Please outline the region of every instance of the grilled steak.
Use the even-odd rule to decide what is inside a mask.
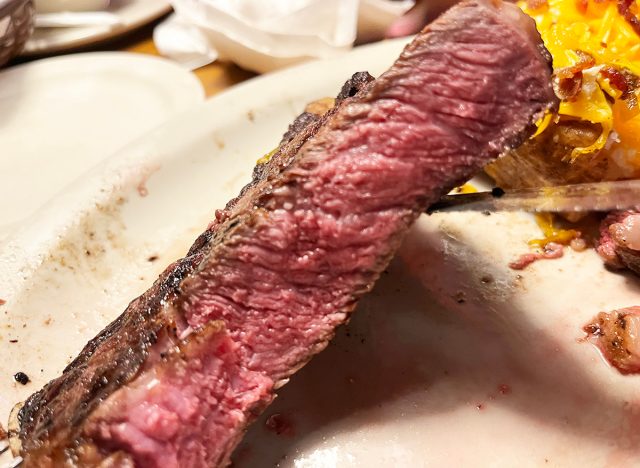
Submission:
[[[605,217],[602,222],[600,228],[600,237],[598,241],[597,250],[600,255],[608,266],[612,268],[619,269],[627,268],[637,274],[640,274],[640,213],[633,211],[614,211]]]
[[[557,103],[550,85],[550,62],[531,20],[512,5],[496,2],[472,1],[459,4],[419,34],[390,69],[375,81],[360,83],[354,97],[343,96],[329,112],[300,126],[266,163],[256,168],[253,181],[221,211],[183,259],[168,267],[155,284],[91,342],[60,376],[28,399],[19,413],[20,428],[17,433],[25,466],[115,466],[192,467],[225,465],[246,427],[274,398],[274,390],[323,348],[389,262],[412,222],[437,198],[478,171],[487,162],[522,141],[532,131],[532,123]]]

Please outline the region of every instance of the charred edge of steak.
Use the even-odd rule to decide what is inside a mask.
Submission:
[[[181,281],[194,267],[197,262],[197,254],[176,262],[165,270],[150,290],[130,303],[125,312],[86,345],[76,359],[63,370],[66,379],[55,379],[28,399],[17,414],[20,429],[18,434],[21,441],[28,446],[39,444],[39,439],[47,437],[48,430],[53,429],[53,409],[48,406],[52,399],[60,395],[82,390],[76,410],[68,415],[67,426],[63,428],[56,428],[61,434],[70,433],[86,418],[97,404],[134,377],[147,357],[147,350],[156,342],[158,334],[164,325],[156,316],[162,305],[176,290]],[[91,381],[77,382],[82,378],[91,357],[98,348],[116,333],[125,339],[119,342],[120,351],[115,353],[117,366],[110,360],[103,362],[94,374]],[[29,439],[23,436],[28,433]]]
[[[67,428],[55,428],[59,432],[58,437],[63,438],[65,432],[71,434],[101,401],[135,377],[147,357],[149,347],[154,344],[167,323],[157,316],[164,302],[170,302],[172,297],[178,293],[181,281],[195,269],[211,244],[224,237],[226,233],[234,227],[238,220],[228,223],[223,220],[214,223],[195,240],[186,257],[169,266],[147,292],[130,303],[124,313],[115,320],[85,346],[78,356],[64,369],[65,379],[54,379],[42,389],[30,396],[17,414],[20,429],[18,434],[13,434],[14,442],[18,438],[25,445],[24,449],[35,449],[53,427],[53,410],[47,406],[56,397],[72,391],[77,384],[85,387],[77,411],[71,412]],[[243,188],[239,196],[229,201],[224,210],[231,210],[244,194],[262,181],[277,174],[289,164],[301,146],[314,135],[327,118],[346,99],[354,96],[368,85],[374,78],[366,72],[358,72],[344,84],[336,100],[336,106],[320,116],[306,112],[297,117],[285,135],[278,149],[267,163],[257,165],[253,173],[252,181]],[[105,372],[95,371],[93,381],[79,383],[90,359],[98,348],[110,338],[120,332],[127,340],[120,343],[122,350],[117,355],[119,363],[114,367],[111,362],[105,363]]]
[[[631,249],[624,247],[620,247],[617,252],[618,255],[625,267],[626,267],[630,270],[637,275],[640,275],[640,251]]]

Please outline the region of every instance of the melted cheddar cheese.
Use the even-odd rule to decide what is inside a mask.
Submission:
[[[556,118],[574,118],[601,125],[603,133],[591,146],[574,149],[571,155],[572,160],[583,155],[592,154],[604,149],[611,152],[618,151],[618,165],[622,165],[620,177],[636,176],[640,168],[640,160],[635,154],[640,145],[640,110],[633,100],[621,100],[622,92],[600,71],[605,67],[612,67],[618,70],[625,70],[640,77],[640,36],[619,11],[617,0],[532,0],[528,2],[520,1],[519,6],[534,19],[545,45],[553,57],[554,70],[579,66],[585,52],[596,62],[580,72],[583,80],[578,94],[561,102]],[[546,124],[542,122],[540,126],[541,132]],[[632,11],[639,5],[633,4]]]

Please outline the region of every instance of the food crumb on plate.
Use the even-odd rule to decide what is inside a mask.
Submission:
[[[587,245],[586,241],[582,238],[578,237],[579,238],[575,238],[570,241],[569,245],[571,249],[577,252],[581,252],[587,249]]]
[[[30,381],[30,377],[29,379],[28,375],[21,371],[18,372],[13,375],[15,381],[23,385],[27,385]]]
[[[489,284],[493,282],[494,280],[492,276],[490,275],[485,275],[481,277],[481,282],[484,284]]]
[[[265,425],[267,429],[274,433],[278,435],[292,436],[294,434],[293,427],[293,423],[285,416],[280,413],[274,413],[266,420]]]
[[[600,351],[605,359],[623,375],[640,373],[640,344],[638,338],[638,331],[640,327],[640,307],[634,306],[606,312],[601,312],[588,324],[582,328],[587,335],[586,341],[593,343]]]
[[[555,259],[563,256],[563,245],[554,242],[550,242],[544,246],[542,252],[536,252],[523,254],[516,260],[510,263],[509,262],[509,267],[514,270],[521,270],[535,262],[542,259]]]
[[[140,182],[137,187],[138,194],[142,197],[146,197],[148,194],[148,190],[146,186],[146,180],[144,180]]]

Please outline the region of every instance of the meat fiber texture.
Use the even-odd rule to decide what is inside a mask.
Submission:
[[[253,181],[215,219],[183,259],[169,266],[149,291],[133,301],[124,313],[88,344],[77,359],[60,376],[28,399],[18,414],[20,429],[12,435],[26,466],[106,466],[185,467],[226,466],[247,425],[274,399],[274,390],[324,347],[388,264],[412,223],[433,201],[480,170],[484,164],[518,144],[532,132],[536,120],[557,103],[550,84],[551,63],[531,20],[514,6],[497,2],[471,1],[457,5],[421,32],[387,72],[374,81],[364,80],[354,97],[343,96],[323,117],[303,123],[291,139],[286,139],[268,163],[256,167]]]

